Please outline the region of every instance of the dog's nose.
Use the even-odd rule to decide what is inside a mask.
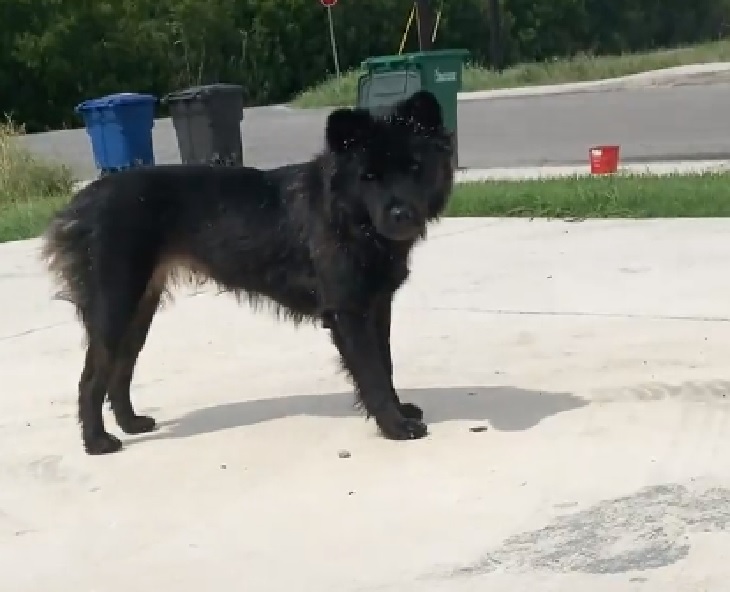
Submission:
[[[407,223],[413,220],[413,213],[410,208],[405,207],[401,205],[396,205],[391,207],[389,212],[392,219],[395,223],[400,224]]]

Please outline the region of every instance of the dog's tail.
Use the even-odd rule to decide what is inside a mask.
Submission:
[[[77,315],[81,320],[85,320],[90,309],[92,296],[93,248],[92,242],[94,234],[94,192],[85,187],[77,193],[68,204],[61,208],[54,216],[42,236],[41,256],[60,288],[56,295],[57,299],[69,301],[75,306]]]

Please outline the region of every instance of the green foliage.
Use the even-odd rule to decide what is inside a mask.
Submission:
[[[333,74],[325,11],[316,0],[0,0],[0,113],[10,114],[30,131],[81,124],[72,108],[84,99],[120,91],[149,92],[159,96],[189,85],[219,81],[243,84],[247,105],[284,101]],[[550,60],[582,53],[601,54],[650,49],[716,38],[723,33],[730,13],[730,0],[548,0],[502,0],[504,15],[504,53],[509,63]],[[333,11],[338,37],[340,63],[345,70],[356,68],[366,56],[396,53],[411,7],[411,0],[342,0]],[[490,34],[488,0],[444,0],[437,47],[464,47],[471,51],[476,64],[489,63]],[[416,48],[415,26],[406,44],[409,50]]]
[[[65,166],[40,160],[25,149],[17,140],[25,131],[8,120],[0,122],[0,242],[25,238],[36,235],[50,218],[53,211],[66,200],[72,189],[73,179],[71,171]]]
[[[528,62],[508,67],[500,72],[482,67],[467,64],[463,71],[463,91],[474,91],[599,80],[625,76],[642,72],[691,64],[695,64],[730,61],[730,39],[668,49],[616,55],[593,56],[585,54],[539,62]],[[352,70],[339,77],[334,76],[300,93],[292,102],[294,106],[308,108],[352,105],[356,102],[358,78],[364,70]]]
[[[21,145],[17,140],[24,132],[23,128],[8,120],[0,122],[0,210],[15,201],[30,198],[42,198],[50,196],[67,194],[72,188],[73,178],[70,169],[64,165],[46,162],[40,160]]]
[[[672,218],[727,217],[730,213],[730,174],[722,172],[707,172],[683,175],[677,174],[664,175],[626,174],[599,176],[580,175],[572,177],[539,179],[519,181],[495,180],[457,185],[450,200],[446,215],[456,217],[485,216],[573,218]]]

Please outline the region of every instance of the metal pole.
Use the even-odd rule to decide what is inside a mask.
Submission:
[[[434,26],[434,22],[431,4],[429,0],[414,0],[416,8],[416,16],[419,41],[419,51],[427,51],[433,48],[432,38]]]
[[[338,79],[341,75],[338,57],[337,48],[334,30],[332,14],[332,10],[330,6],[328,6],[327,9],[329,28],[331,43],[333,56],[336,72]]]
[[[500,73],[503,71],[504,66],[503,62],[504,58],[503,52],[502,27],[502,13],[499,0],[488,0],[487,4],[489,13],[490,39],[490,46],[491,62],[492,68]]]

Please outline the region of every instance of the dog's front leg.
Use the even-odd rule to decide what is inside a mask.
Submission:
[[[379,295],[376,301],[374,310],[375,316],[375,323],[379,348],[386,370],[391,378],[391,385],[393,381],[393,366],[390,342],[392,307],[392,295],[389,293]],[[421,408],[414,404],[410,403],[401,403],[394,385],[392,388],[392,394],[403,416],[408,418],[420,420],[423,418],[423,412]]]
[[[375,417],[376,422],[384,436],[391,439],[416,439],[427,435],[427,427],[417,418],[405,417],[394,393],[393,385],[382,356],[376,324],[376,315],[349,311],[337,311],[328,315],[333,340],[340,353],[346,368],[352,377],[359,397],[369,416]]]

